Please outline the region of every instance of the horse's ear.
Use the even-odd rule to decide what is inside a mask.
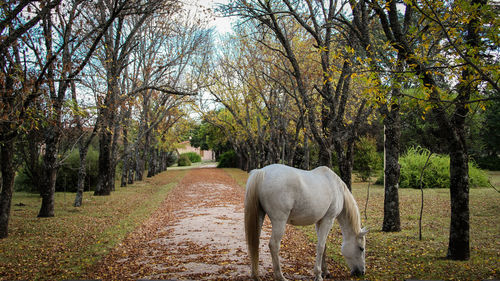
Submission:
[[[363,229],[362,227],[360,234],[359,232],[359,237],[363,237],[369,232],[368,228],[364,227]]]

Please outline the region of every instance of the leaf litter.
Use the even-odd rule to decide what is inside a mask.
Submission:
[[[179,182],[152,216],[126,238],[102,260],[89,270],[89,277],[105,280],[169,279],[186,280],[248,280],[250,276],[249,260],[247,255],[243,221],[244,189],[222,169],[193,169]],[[302,232],[292,227],[287,227],[280,251],[282,270],[285,276],[292,280],[311,280],[315,254],[315,247]],[[267,245],[271,231],[270,221],[266,218],[261,236],[259,269],[262,280],[272,280],[272,263]],[[330,260],[329,267],[333,275],[344,275],[345,267]]]

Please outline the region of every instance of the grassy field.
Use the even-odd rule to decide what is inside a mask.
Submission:
[[[36,194],[20,193],[15,193],[13,198],[9,231],[9,237],[0,241],[0,280],[58,280],[80,278],[84,278],[85,270],[102,257],[111,249],[120,243],[122,239],[144,221],[159,205],[167,195],[169,190],[185,175],[186,171],[181,170],[167,172],[154,177],[123,188],[118,187],[110,196],[98,197],[89,192],[84,193],[83,207],[73,208],[74,193],[56,193],[55,218],[36,218],[41,202],[40,196]]]
[[[185,175],[186,170],[173,170],[124,188],[118,188],[111,196],[97,197],[85,192],[83,207],[73,208],[74,193],[56,193],[56,218],[36,218],[41,202],[37,194],[15,193],[12,206],[9,238],[0,240],[0,280],[55,280],[85,278],[85,271],[120,242],[155,210],[167,195],[169,190]],[[470,194],[471,214],[471,260],[463,262],[448,261],[442,258],[446,255],[450,212],[448,190],[424,190],[423,241],[418,241],[418,223],[420,203],[420,190],[400,189],[400,203],[402,231],[397,233],[384,233],[380,231],[383,217],[383,186],[371,186],[366,221],[364,210],[366,199],[367,183],[354,182],[354,194],[359,204],[363,221],[371,230],[367,240],[367,274],[362,279],[369,280],[402,280],[412,278],[420,279],[469,280],[500,279],[500,255],[500,208],[499,204],[500,194],[492,188],[472,189]],[[336,225],[329,238],[329,257],[346,265],[340,254],[341,235]],[[241,186],[245,185],[248,174],[238,169],[225,169]],[[500,190],[500,173],[491,173],[490,181]],[[315,235],[312,227],[300,229],[314,241]]]
[[[353,193],[359,205],[363,225],[369,227],[370,231],[367,237],[367,274],[359,279],[366,280],[403,280],[407,279],[436,280],[475,280],[500,279],[500,194],[492,188],[481,188],[471,189],[470,194],[471,227],[470,231],[471,247],[471,259],[467,261],[450,261],[445,259],[448,242],[450,215],[449,189],[424,189],[424,208],[422,226],[423,239],[419,242],[418,235],[418,227],[421,197],[420,189],[399,189],[402,232],[393,233],[385,233],[380,230],[383,222],[383,210],[384,190],[382,186],[371,186],[365,219],[365,209],[367,194],[367,183],[355,182],[353,188]],[[328,240],[329,257],[346,265],[340,253],[340,247],[342,240],[339,228],[336,223]],[[240,185],[244,187],[248,174],[240,170],[234,169],[225,169]],[[312,240],[316,240],[313,226],[300,228]],[[491,173],[491,181],[500,190],[500,173]]]

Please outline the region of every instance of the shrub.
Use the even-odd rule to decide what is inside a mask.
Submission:
[[[64,160],[57,172],[56,185],[56,191],[76,192],[78,179],[78,173],[80,162],[78,150],[73,150]],[[88,151],[86,161],[86,167],[85,190],[91,190],[96,186],[98,174],[98,161],[99,153],[95,148],[91,146]],[[22,167],[16,175],[14,186],[15,191],[38,192],[36,184],[32,182],[40,179],[32,179],[28,174],[25,167]]]
[[[56,186],[56,191],[76,192],[78,179],[78,172],[80,164],[79,151],[75,149],[70,154],[65,160],[59,169],[57,173]],[[99,153],[94,147],[89,147],[86,159],[86,170],[85,189],[92,189],[96,186],[97,182],[98,172],[98,163]]]
[[[417,148],[411,148],[398,160],[401,166],[400,175],[400,187],[403,188],[420,188],[420,175],[430,152],[426,149],[421,148]],[[422,177],[422,188],[449,188],[450,184],[449,161],[450,163],[449,156],[434,154],[431,157]],[[469,183],[471,187],[487,186],[488,181],[487,176],[482,170],[478,169],[473,162],[469,162]]]
[[[175,152],[169,151],[171,152],[167,152],[166,159],[166,163],[168,167],[172,166],[174,164],[178,161],[177,154]]]
[[[191,166],[192,163],[191,162],[189,158],[186,154],[182,154],[179,156],[178,163],[177,161],[179,167],[180,166]]]
[[[492,156],[479,157],[476,162],[479,167],[483,169],[486,169],[496,171],[500,170],[500,157],[496,155],[490,155]]]
[[[234,150],[230,150],[225,152],[220,156],[219,162],[217,167],[220,168],[237,168],[239,165],[239,158],[235,152]]]
[[[376,144],[375,139],[367,137],[363,137],[356,143],[355,148],[353,168],[359,172],[362,179],[364,181],[368,180],[370,176],[376,169],[380,169],[382,166],[382,161],[378,154],[376,150]]]
[[[34,192],[38,192],[36,184],[33,183],[32,179],[28,174],[28,170],[27,172],[26,167],[22,166],[16,174],[14,182],[14,190],[17,191]]]
[[[195,152],[187,152],[182,154],[181,153],[181,157],[182,155],[186,155],[192,163],[201,162],[201,156]]]

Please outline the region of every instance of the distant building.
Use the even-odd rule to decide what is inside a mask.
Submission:
[[[212,150],[200,150],[200,148],[196,148],[191,146],[190,141],[185,141],[178,144],[178,146],[177,151],[179,155],[183,153],[190,152],[194,152],[200,155],[203,162],[204,161],[211,161],[215,160],[215,156]]]

